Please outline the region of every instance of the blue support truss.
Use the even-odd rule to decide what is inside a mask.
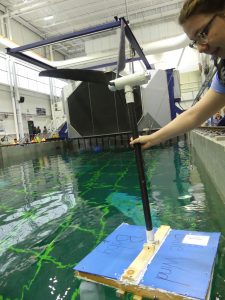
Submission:
[[[45,69],[56,69],[56,68],[31,57],[22,52],[26,51],[55,43],[68,40],[75,38],[81,37],[112,29],[117,28],[121,26],[121,20],[123,20],[125,24],[125,34],[130,43],[132,47],[137,53],[139,56],[138,60],[142,60],[148,70],[152,68],[151,67],[144,54],[140,46],[130,28],[127,22],[124,18],[119,18],[112,22],[85,29],[75,32],[69,33],[62,35],[50,38],[36,42],[17,47],[13,48],[7,48],[7,54],[15,57],[22,60],[33,64]]]
[[[122,18],[125,24],[125,34],[130,43],[133,48],[138,54],[140,58],[143,62],[148,70],[152,69],[151,66],[148,61],[143,51],[135,37],[129,26],[127,22],[124,18]]]
[[[48,38],[48,39],[24,45],[19,47],[13,48],[8,48],[10,53],[13,53],[28,50],[55,43],[68,40],[79,37],[93,34],[99,32],[112,29],[115,28],[120,27],[120,21],[115,21],[101,25],[85,29],[75,32],[69,33],[62,35],[54,37]]]
[[[185,111],[176,106],[175,102],[174,91],[174,82],[173,69],[168,69],[166,70],[167,78],[168,90],[169,96],[170,112],[171,116],[171,120],[175,119],[178,113],[179,114],[180,114]]]

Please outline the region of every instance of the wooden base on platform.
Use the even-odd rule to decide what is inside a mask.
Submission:
[[[101,284],[111,287],[116,288],[116,294],[118,298],[123,298],[127,292],[134,293],[134,300],[142,300],[143,297],[148,298],[158,298],[161,300],[171,299],[171,296],[156,290],[146,289],[146,287],[137,286],[135,283],[145,271],[156,250],[158,249],[170,230],[170,226],[161,225],[154,235],[155,240],[154,244],[145,243],[142,250],[136,258],[124,272],[122,276],[120,281],[117,281],[85,273],[79,272],[75,272],[75,276],[81,279],[92,281]],[[172,298],[175,300],[180,300],[186,298],[176,295]]]
[[[175,300],[194,299],[209,300],[213,275],[213,269],[220,237],[220,233],[187,231],[188,230],[176,230],[172,229],[168,226],[161,226],[155,233],[155,242],[151,244],[146,243],[146,229],[142,226],[131,225],[123,223],[107,237],[75,267],[75,276],[83,280],[92,282],[110,287],[115,289],[118,297],[123,298],[127,292],[134,295],[134,300],[142,300],[142,298],[164,300]]]
[[[155,297],[161,300],[181,300],[190,299],[180,295],[171,295],[169,292],[168,294],[159,290],[152,289],[148,289],[148,288],[135,285],[128,284],[122,283],[119,281],[113,280],[108,278],[100,277],[99,276],[86,273],[79,272],[75,272],[75,276],[80,279],[89,281],[101,284],[110,287],[114,288],[117,290],[121,290],[125,293],[131,293],[136,296],[138,296],[144,298],[154,299],[154,297]]]
[[[154,235],[155,242],[153,243],[148,243],[144,244],[142,251],[140,253],[127,269],[122,276],[122,281],[130,282],[134,282],[132,283],[138,282],[140,278],[144,273],[150,261],[154,255],[155,251],[159,248],[162,242],[163,241],[170,230],[169,226],[162,225],[156,232]]]

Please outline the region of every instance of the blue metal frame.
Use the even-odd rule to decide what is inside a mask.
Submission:
[[[114,21],[109,23],[108,23],[94,27],[89,28],[85,29],[75,32],[73,32],[58,36],[49,38],[45,40],[40,41],[24,45],[19,47],[13,48],[9,48],[11,53],[28,50],[55,43],[75,38],[82,36],[93,34],[98,32],[107,30],[112,29],[118,27],[120,27],[120,21]]]
[[[180,114],[185,111],[183,110],[182,110],[176,106],[174,96],[174,82],[173,69],[168,69],[167,71],[166,69],[167,78],[168,88],[169,98],[170,110],[171,116],[171,120],[172,120],[177,117],[175,115]]]
[[[25,51],[43,46],[79,37],[92,34],[103,31],[109,30],[115,28],[120,27],[121,23],[121,19],[125,22],[125,34],[127,38],[131,44],[133,48],[138,54],[140,58],[137,58],[137,60],[142,60],[145,65],[147,69],[152,69],[144,54],[140,46],[132,32],[127,22],[124,18],[119,19],[112,22],[97,26],[66,34],[54,37],[49,38],[45,40],[40,41],[13,48],[7,48],[7,54],[28,62],[38,66],[45,69],[56,69],[56,68],[44,63],[37,60],[21,52]],[[104,65],[107,66],[109,65]]]
[[[133,47],[136,52],[137,52],[139,56],[142,60],[148,70],[152,69],[152,68],[147,59],[143,51],[135,37],[129,26],[127,22],[124,18],[122,18],[126,26],[125,27],[125,34],[130,43]]]

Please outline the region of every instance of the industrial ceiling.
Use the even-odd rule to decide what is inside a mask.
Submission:
[[[9,17],[21,23],[36,33],[42,38],[46,38],[63,34],[105,23],[112,22],[115,16],[121,17],[122,16],[129,20],[131,28],[136,26],[137,27],[144,23],[154,22],[165,19],[176,17],[184,1],[185,0],[103,0],[99,1],[95,0],[50,0],[46,1],[38,0],[0,0],[0,10]],[[84,51],[82,40],[77,40],[73,42],[69,41],[63,45],[57,45],[55,49],[61,52],[67,58],[78,56]]]

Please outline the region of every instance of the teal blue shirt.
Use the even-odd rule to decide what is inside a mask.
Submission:
[[[225,94],[225,87],[224,85],[220,83],[218,76],[218,73],[216,73],[213,78],[212,82],[211,87],[214,91],[221,94]]]

